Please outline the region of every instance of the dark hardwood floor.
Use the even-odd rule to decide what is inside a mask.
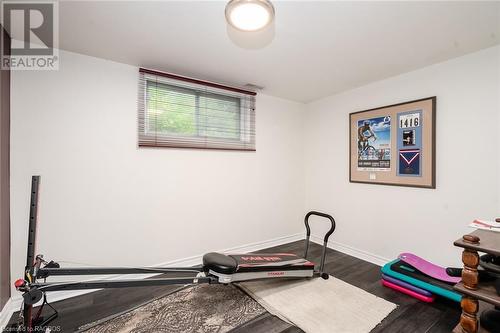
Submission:
[[[430,332],[451,332],[458,322],[461,311],[459,304],[442,298],[437,299],[434,303],[427,304],[382,286],[380,282],[380,267],[348,255],[329,249],[325,266],[328,273],[335,277],[394,303],[400,306],[371,332]],[[179,287],[166,286],[162,287],[111,289],[98,291],[52,304],[59,312],[59,316],[51,325],[60,326],[62,332],[72,332],[84,324],[92,322],[126,310],[163,295],[173,292]],[[302,331],[269,314],[264,314],[245,324],[233,330],[233,333],[251,332],[256,333],[294,333]],[[304,240],[267,249],[259,252],[289,252],[303,255]],[[311,244],[309,259],[319,262],[321,251],[321,245]],[[10,321],[15,322],[16,313]]]

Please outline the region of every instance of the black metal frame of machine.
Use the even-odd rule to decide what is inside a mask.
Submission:
[[[219,253],[209,253],[203,256],[203,265],[195,267],[117,267],[81,268],[77,267],[63,268],[54,261],[46,262],[42,255],[35,255],[38,203],[40,176],[33,176],[32,181],[27,256],[24,279],[20,279],[15,282],[16,289],[23,293],[23,308],[20,313],[19,330],[31,330],[45,327],[59,314],[47,301],[46,292],[55,291],[112,288],[137,287],[143,287],[163,285],[178,285],[228,283],[268,278],[306,278],[321,277],[327,280],[328,274],[324,273],[324,268],[328,238],[334,232],[336,224],[333,217],[324,213],[312,211],[305,216],[306,236],[305,252],[303,258],[291,253],[268,253],[227,255]],[[314,264],[306,259],[308,254],[310,235],[309,218],[314,215],[330,219],[331,226],[324,239],[320,265],[318,270],[314,270]],[[112,274],[142,274],[144,273],[154,274],[171,273],[192,273],[194,276],[185,276],[161,278],[114,280],[98,280],[67,282],[45,282],[47,277],[54,276],[103,275]],[[44,319],[41,314],[45,305],[49,306],[54,312]],[[36,314],[33,316],[33,306],[43,300]]]

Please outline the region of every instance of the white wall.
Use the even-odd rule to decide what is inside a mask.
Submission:
[[[210,250],[227,248],[302,232],[302,218],[306,210],[315,209],[332,213],[337,218],[338,228],[332,239],[337,243],[382,258],[393,258],[401,251],[411,251],[443,265],[459,264],[460,251],[451,245],[454,240],[470,230],[464,226],[475,217],[491,218],[500,213],[499,140],[500,46],[372,84],[309,104],[304,105],[260,94],[257,101],[257,153],[170,149],[137,149],[136,120],[137,68],[125,65],[62,51],[60,71],[13,72],[12,81],[11,178],[12,258],[12,281],[21,276],[25,258],[30,180],[32,174],[42,174],[38,251],[50,258],[100,265],[151,265],[200,254]],[[437,190],[354,184],[348,182],[348,112],[437,95]]]
[[[63,51],[59,71],[13,72],[12,79],[11,197],[12,241],[12,281],[21,276],[25,259],[30,183],[31,174],[42,175],[39,217],[38,253],[44,253],[49,258],[100,265],[150,265],[201,254],[207,251],[227,248],[293,234],[302,231],[304,192],[303,167],[303,113],[304,105],[260,94],[257,99],[257,153],[178,149],[137,149],[137,113],[136,109],[138,68]]]
[[[500,213],[499,197],[500,185],[499,173],[500,167],[499,153],[500,113],[499,86],[500,48],[499,46],[375,83],[321,100],[308,105],[306,122],[305,157],[306,165],[306,209],[317,209],[332,213],[338,219],[338,227],[334,239],[341,244],[384,258],[394,259],[400,252],[412,252],[443,265],[460,264],[460,250],[452,245],[453,241],[471,230],[465,227],[474,218],[492,219]],[[349,183],[349,168],[348,113],[426,97],[437,95],[437,189],[433,190]]]
[[[498,177],[498,196],[497,207],[500,207],[500,174]],[[497,87],[496,95],[498,100],[497,105],[500,106],[500,83]],[[497,66],[497,78],[499,82],[500,80],[500,66]],[[498,127],[500,130],[500,112],[498,112]],[[500,135],[497,136],[498,143],[498,147],[500,147]],[[497,155],[498,160],[498,164],[500,167],[500,154]],[[497,57],[500,58],[500,55]]]

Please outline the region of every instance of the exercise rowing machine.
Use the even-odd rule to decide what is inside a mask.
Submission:
[[[77,267],[65,268],[53,261],[47,262],[42,255],[35,256],[35,243],[37,226],[38,192],[40,176],[32,176],[32,183],[27,255],[24,279],[20,279],[15,282],[16,289],[23,293],[23,309],[20,313],[19,322],[19,329],[24,330],[41,329],[58,316],[57,312],[47,301],[46,293],[56,291],[111,288],[136,287],[143,287],[163,285],[184,285],[208,283],[213,284],[220,283],[225,284],[242,281],[271,278],[309,278],[320,277],[327,279],[328,275],[324,270],[327,243],[336,226],[334,218],[328,214],[312,211],[306,214],[304,221],[306,228],[306,240],[304,258],[291,253],[225,254],[212,252],[204,255],[202,265],[194,267],[110,267],[88,268]],[[324,238],[320,264],[317,271],[313,262],[306,260],[309,248],[310,234],[309,217],[314,215],[330,219],[331,226]],[[94,280],[71,282],[41,282],[37,280],[55,276],[102,275],[115,274],[142,274],[145,273],[153,274],[172,273],[182,273],[183,276],[163,278],[112,280]],[[45,319],[41,317],[42,309],[46,304],[53,310],[53,314]],[[44,299],[36,315],[32,315],[33,306]],[[184,276],[188,273],[192,276]]]

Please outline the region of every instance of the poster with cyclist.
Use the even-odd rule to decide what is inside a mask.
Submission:
[[[391,142],[391,116],[382,116],[373,118],[359,120],[357,125],[358,127],[358,165],[357,167],[358,171],[390,171],[391,167],[390,163],[391,157],[391,150],[390,146]]]

